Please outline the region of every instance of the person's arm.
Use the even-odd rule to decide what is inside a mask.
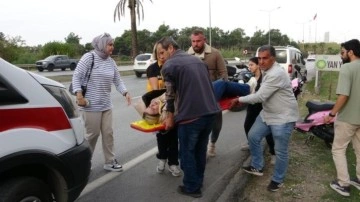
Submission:
[[[157,77],[150,77],[149,79],[148,77],[149,84],[152,90],[158,90],[158,83],[159,81]]]
[[[85,85],[82,82],[85,78],[91,65],[93,59],[91,53],[85,53],[79,61],[75,70],[72,78],[73,92],[74,93],[76,94],[76,101],[78,105],[83,107],[86,106],[87,102],[87,101],[84,97],[83,98],[81,85]]]
[[[342,95],[338,95],[338,97],[334,106],[330,113],[324,117],[324,121],[325,123],[329,123],[336,115],[342,108],[346,103],[348,99],[348,96]]]
[[[262,82],[261,86],[258,91],[252,94],[238,98],[239,102],[244,103],[251,103],[249,104],[261,103],[265,101],[270,97],[280,88],[281,88],[282,82],[281,77],[274,75],[272,75],[267,77],[266,82]]]
[[[338,81],[338,85],[337,88],[336,93],[338,96],[338,97],[334,106],[330,113],[324,117],[324,121],[325,123],[329,123],[336,115],[342,108],[346,103],[351,92],[350,90],[351,88],[351,80],[348,78],[351,78],[351,73],[349,70],[349,68],[345,68],[345,67],[340,70]],[[348,65],[349,64],[345,64],[344,66]]]
[[[115,61],[113,61],[114,63],[114,75],[113,82],[118,92],[119,92],[124,96],[126,100],[128,105],[132,104],[131,103],[131,98],[130,94],[127,89],[125,85],[125,83],[121,78],[119,71],[118,72],[117,67]]]
[[[172,69],[170,70],[171,67],[167,68],[164,66],[162,70],[162,74],[165,82],[166,94],[165,92],[166,106],[166,118],[164,122],[166,131],[167,130],[170,129],[174,126],[174,121],[175,103],[174,105],[175,99],[175,95],[176,97],[175,90],[175,83],[173,75],[172,77],[173,72],[171,72]]]

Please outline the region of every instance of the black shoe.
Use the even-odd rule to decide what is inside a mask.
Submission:
[[[337,182],[339,181],[335,180],[334,181],[330,183],[330,187],[337,192],[343,196],[350,196],[350,186],[342,186]]]
[[[199,198],[202,197],[202,193],[200,189],[196,190],[198,191],[190,192],[186,191],[185,187],[182,185],[181,185],[177,188],[177,192],[183,195],[190,196],[195,198]]]
[[[243,167],[243,170],[248,173],[258,176],[263,176],[263,171],[262,169],[260,170],[257,169],[252,166],[246,166],[248,167]]]
[[[360,180],[359,179],[355,177],[356,178],[352,178],[350,181],[350,184],[357,188],[359,191],[360,189]]]
[[[274,181],[271,181],[267,188],[269,191],[275,192],[279,190],[279,188],[283,186],[283,183],[278,183]]]

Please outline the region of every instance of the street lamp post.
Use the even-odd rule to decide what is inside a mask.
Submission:
[[[211,24],[211,0],[209,0],[209,44],[211,47],[212,43],[212,35],[211,34],[212,30],[210,29],[212,29]]]
[[[271,21],[271,12],[272,12],[281,8],[280,5],[279,7],[268,10],[261,10],[259,11],[268,12],[268,25],[269,29],[268,34],[268,45],[271,45],[271,41],[270,37],[271,33],[271,25],[270,27]]]

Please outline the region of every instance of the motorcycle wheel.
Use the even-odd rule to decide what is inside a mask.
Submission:
[[[330,149],[332,148],[332,142],[331,142],[324,140],[326,146]]]
[[[324,141],[327,147],[330,148],[332,147],[332,143],[334,138],[334,128],[333,124],[323,124],[325,125],[321,125],[311,128],[311,132],[316,136]]]

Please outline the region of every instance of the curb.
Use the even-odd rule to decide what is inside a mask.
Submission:
[[[232,177],[232,178],[225,187],[221,195],[215,200],[218,202],[236,202],[243,201],[242,199],[245,186],[246,186],[249,180],[251,175],[248,174],[243,171],[242,168],[243,165],[250,165],[251,157],[250,152],[249,150],[247,157],[244,161],[241,161],[237,164],[236,169],[237,167],[237,171]],[[265,140],[263,140],[262,143],[263,145],[263,149],[264,153],[268,150],[268,146]]]
[[[232,178],[225,188],[225,189],[218,199],[215,201],[222,202],[239,202],[241,197],[243,194],[244,189],[246,185],[249,180],[250,175],[245,173],[242,169],[243,164],[239,165],[239,166],[237,171]],[[251,156],[249,155],[247,159],[242,163],[246,164],[250,164]]]
[[[243,189],[243,187],[247,183],[243,183],[243,186],[239,186],[239,182],[244,181],[243,178],[248,176],[246,175],[241,175],[244,173],[241,168],[242,168],[243,164],[249,161],[250,157],[249,152],[244,152],[244,153],[240,158],[237,163],[234,164],[231,168],[227,169],[225,173],[214,183],[209,187],[206,189],[210,191],[207,191],[203,196],[201,199],[195,200],[192,202],[197,202],[220,201],[218,202],[231,201],[228,199],[234,198],[235,193],[240,189]],[[241,174],[239,178],[237,176],[239,172]],[[240,179],[235,181],[234,180],[234,179]]]

